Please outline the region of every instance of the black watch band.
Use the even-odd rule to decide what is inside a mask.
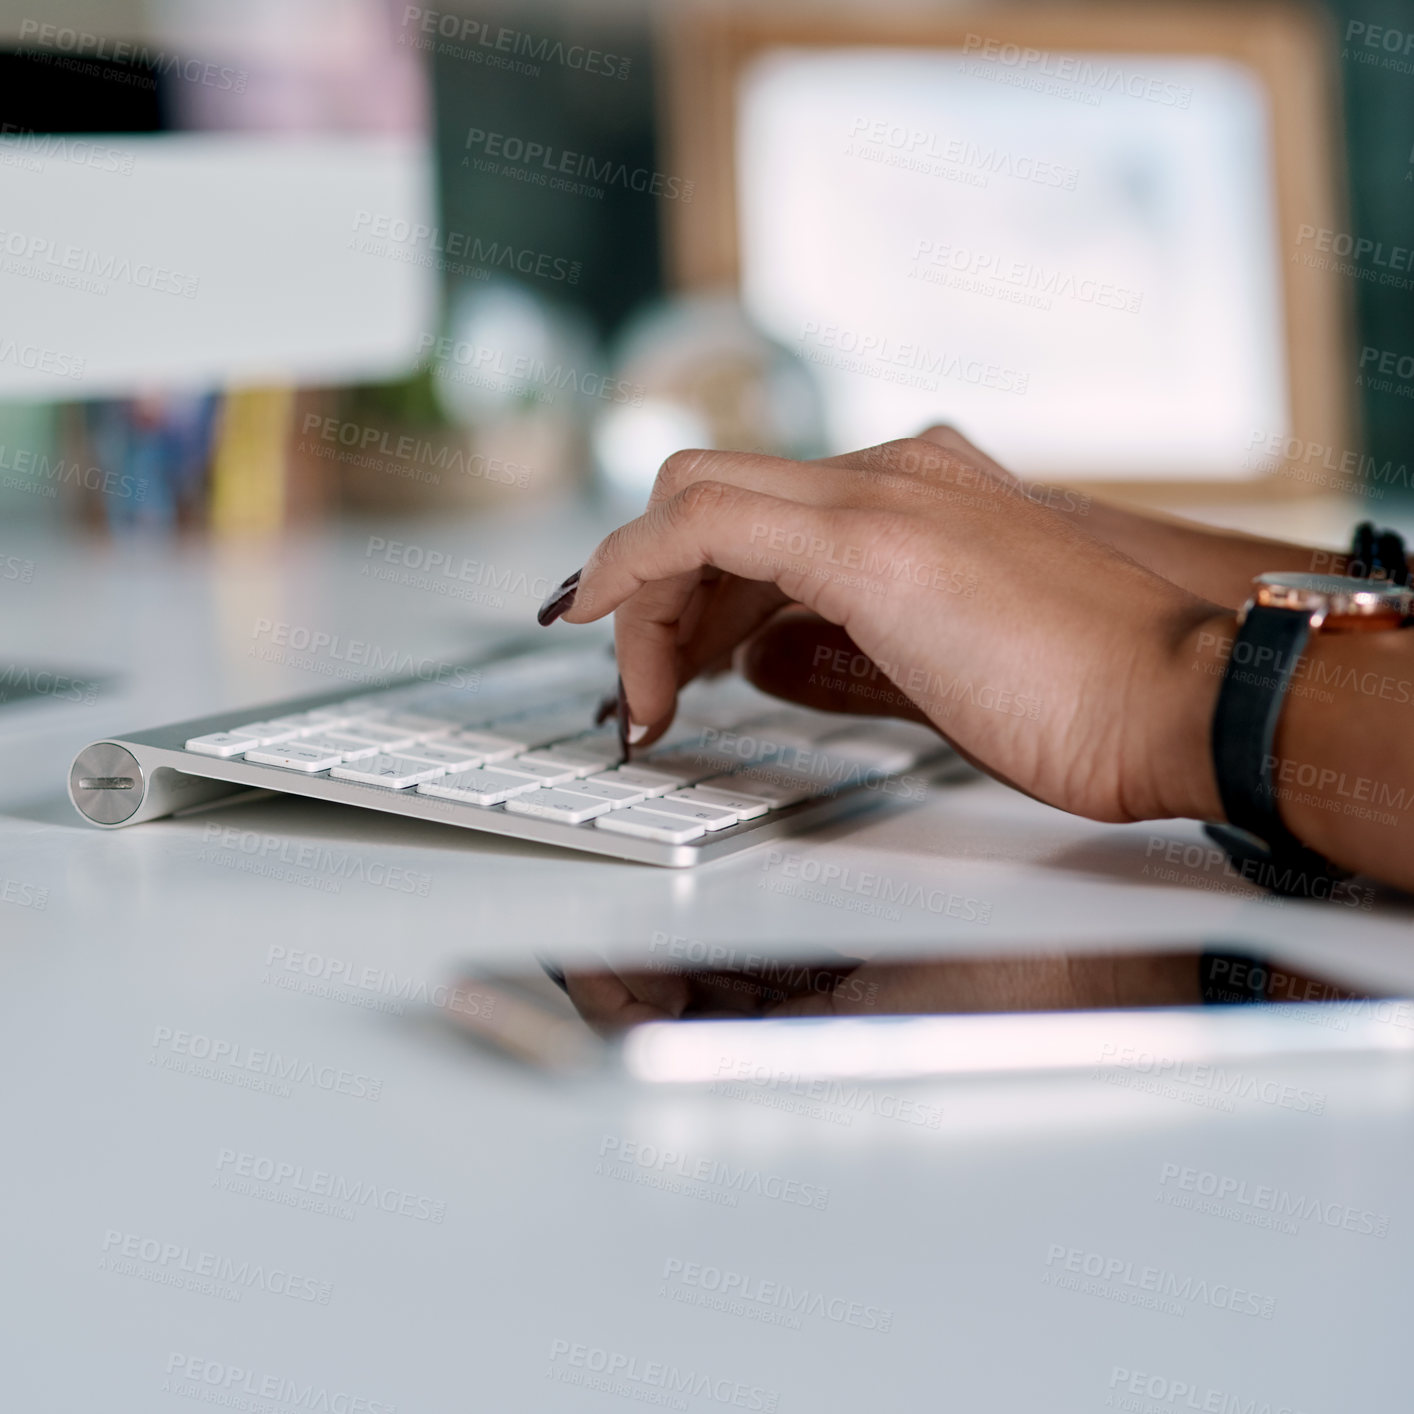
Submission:
[[[1205,825],[1206,833],[1225,848],[1244,876],[1278,892],[1310,895],[1313,881],[1345,878],[1321,855],[1303,845],[1281,822],[1273,773],[1275,737],[1288,687],[1311,634],[1310,614],[1305,610],[1251,605],[1238,631],[1220,689],[1212,723],[1211,744],[1216,778],[1227,823]]]

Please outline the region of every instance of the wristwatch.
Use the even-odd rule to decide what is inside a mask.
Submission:
[[[1287,692],[1311,634],[1386,631],[1404,628],[1414,610],[1414,591],[1390,580],[1276,571],[1256,577],[1252,596],[1243,607],[1213,717],[1210,747],[1226,822],[1205,824],[1207,835],[1223,847],[1242,876],[1277,893],[1309,897],[1329,897],[1330,883],[1349,877],[1291,833],[1281,821],[1273,773],[1277,762],[1273,743]]]

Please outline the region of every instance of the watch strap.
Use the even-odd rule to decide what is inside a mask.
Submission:
[[[1288,686],[1311,633],[1309,613],[1301,610],[1254,605],[1249,609],[1237,633],[1219,693],[1212,724],[1211,747],[1220,796],[1228,824],[1265,842],[1269,848],[1303,848],[1280,820],[1272,771],[1275,737]]]
[[[1329,886],[1350,876],[1301,842],[1281,821],[1273,773],[1276,731],[1289,685],[1311,633],[1310,615],[1302,610],[1252,605],[1240,626],[1220,689],[1212,724],[1211,743],[1218,788],[1228,822],[1205,824],[1205,833],[1223,847],[1240,876],[1275,893],[1301,897],[1329,897]]]

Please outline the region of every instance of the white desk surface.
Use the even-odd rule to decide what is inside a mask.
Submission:
[[[4,582],[4,660],[120,679],[90,705],[46,702],[0,708],[0,1038],[10,1079],[0,1106],[12,1146],[0,1177],[5,1252],[0,1309],[0,1403],[17,1411],[179,1411],[197,1404],[279,1411],[611,1410],[666,1397],[668,1408],[917,1409],[1067,1411],[1282,1408],[1314,1414],[1397,1407],[1411,1249],[1414,1061],[1398,1054],[1260,1059],[1250,1074],[1322,1096],[1324,1114],[1246,1098],[1216,1109],[1190,1090],[1148,1093],[1081,1074],[928,1082],[906,1092],[943,1112],[936,1130],[860,1113],[845,1123],[715,1095],[656,1092],[615,1079],[556,1083],[471,1049],[409,1005],[399,1015],[276,985],[270,950],[303,948],[329,965],[384,968],[409,985],[448,982],[458,961],[517,962],[546,946],[637,954],[657,932],[731,943],[1003,952],[1069,945],[1244,945],[1389,990],[1414,989],[1414,934],[1408,902],[1381,890],[1370,910],[1270,901],[1205,864],[1162,864],[1164,849],[1202,839],[1194,825],[1096,827],[978,781],[802,838],[790,851],[985,902],[986,924],[904,906],[895,919],[852,909],[850,896],[792,897],[768,846],[690,873],[631,866],[375,814],[280,799],[105,833],[81,824],[62,792],[71,755],[94,738],[337,686],[333,657],[310,669],[261,659],[261,621],[304,625],[455,663],[493,632],[531,622],[534,592],[479,606],[366,575],[368,534],[481,559],[528,582],[560,579],[598,536],[590,515],[569,511],[547,517],[344,530],[271,549],[96,547],[13,530],[0,548],[33,564],[30,582]],[[828,1188],[824,1211],[745,1192],[734,1205],[600,1173],[603,1147],[647,1143]],[[280,1096],[166,1068],[168,1030],[266,1048],[379,1081],[376,1101],[299,1083]],[[344,878],[334,892],[249,872],[205,839],[212,821],[281,841],[348,846],[366,863],[426,874],[425,897]],[[440,1224],[367,1206],[341,1216],[289,1205],[295,1179],[259,1196],[233,1190],[251,1155],[446,1204]],[[1176,1206],[1167,1164],[1279,1189],[1337,1215],[1276,1225]],[[760,1301],[720,1311],[671,1274],[675,1263],[708,1265],[823,1295],[826,1308],[782,1326]],[[1103,1293],[1056,1286],[1063,1251],[1192,1280],[1177,1312],[1134,1304],[1123,1274]],[[223,1294],[170,1284],[205,1251],[245,1276]],[[576,1385],[605,1350],[634,1363],[613,1392]],[[1220,1308],[1230,1285],[1275,1299],[1270,1320]],[[695,1394],[664,1396],[654,1361],[710,1378]],[[271,1268],[309,1278],[328,1304],[272,1294]],[[830,1318],[853,1302],[893,1312],[887,1333]],[[1384,1236],[1340,1227],[1346,1209],[1389,1219]],[[142,1238],[169,1245],[167,1259],[112,1261]]]

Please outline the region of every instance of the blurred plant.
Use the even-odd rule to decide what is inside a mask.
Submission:
[[[451,425],[436,391],[431,363],[423,363],[412,373],[401,379],[387,382],[352,384],[340,391],[341,407],[345,415],[367,421],[404,424],[425,427],[442,427]]]

